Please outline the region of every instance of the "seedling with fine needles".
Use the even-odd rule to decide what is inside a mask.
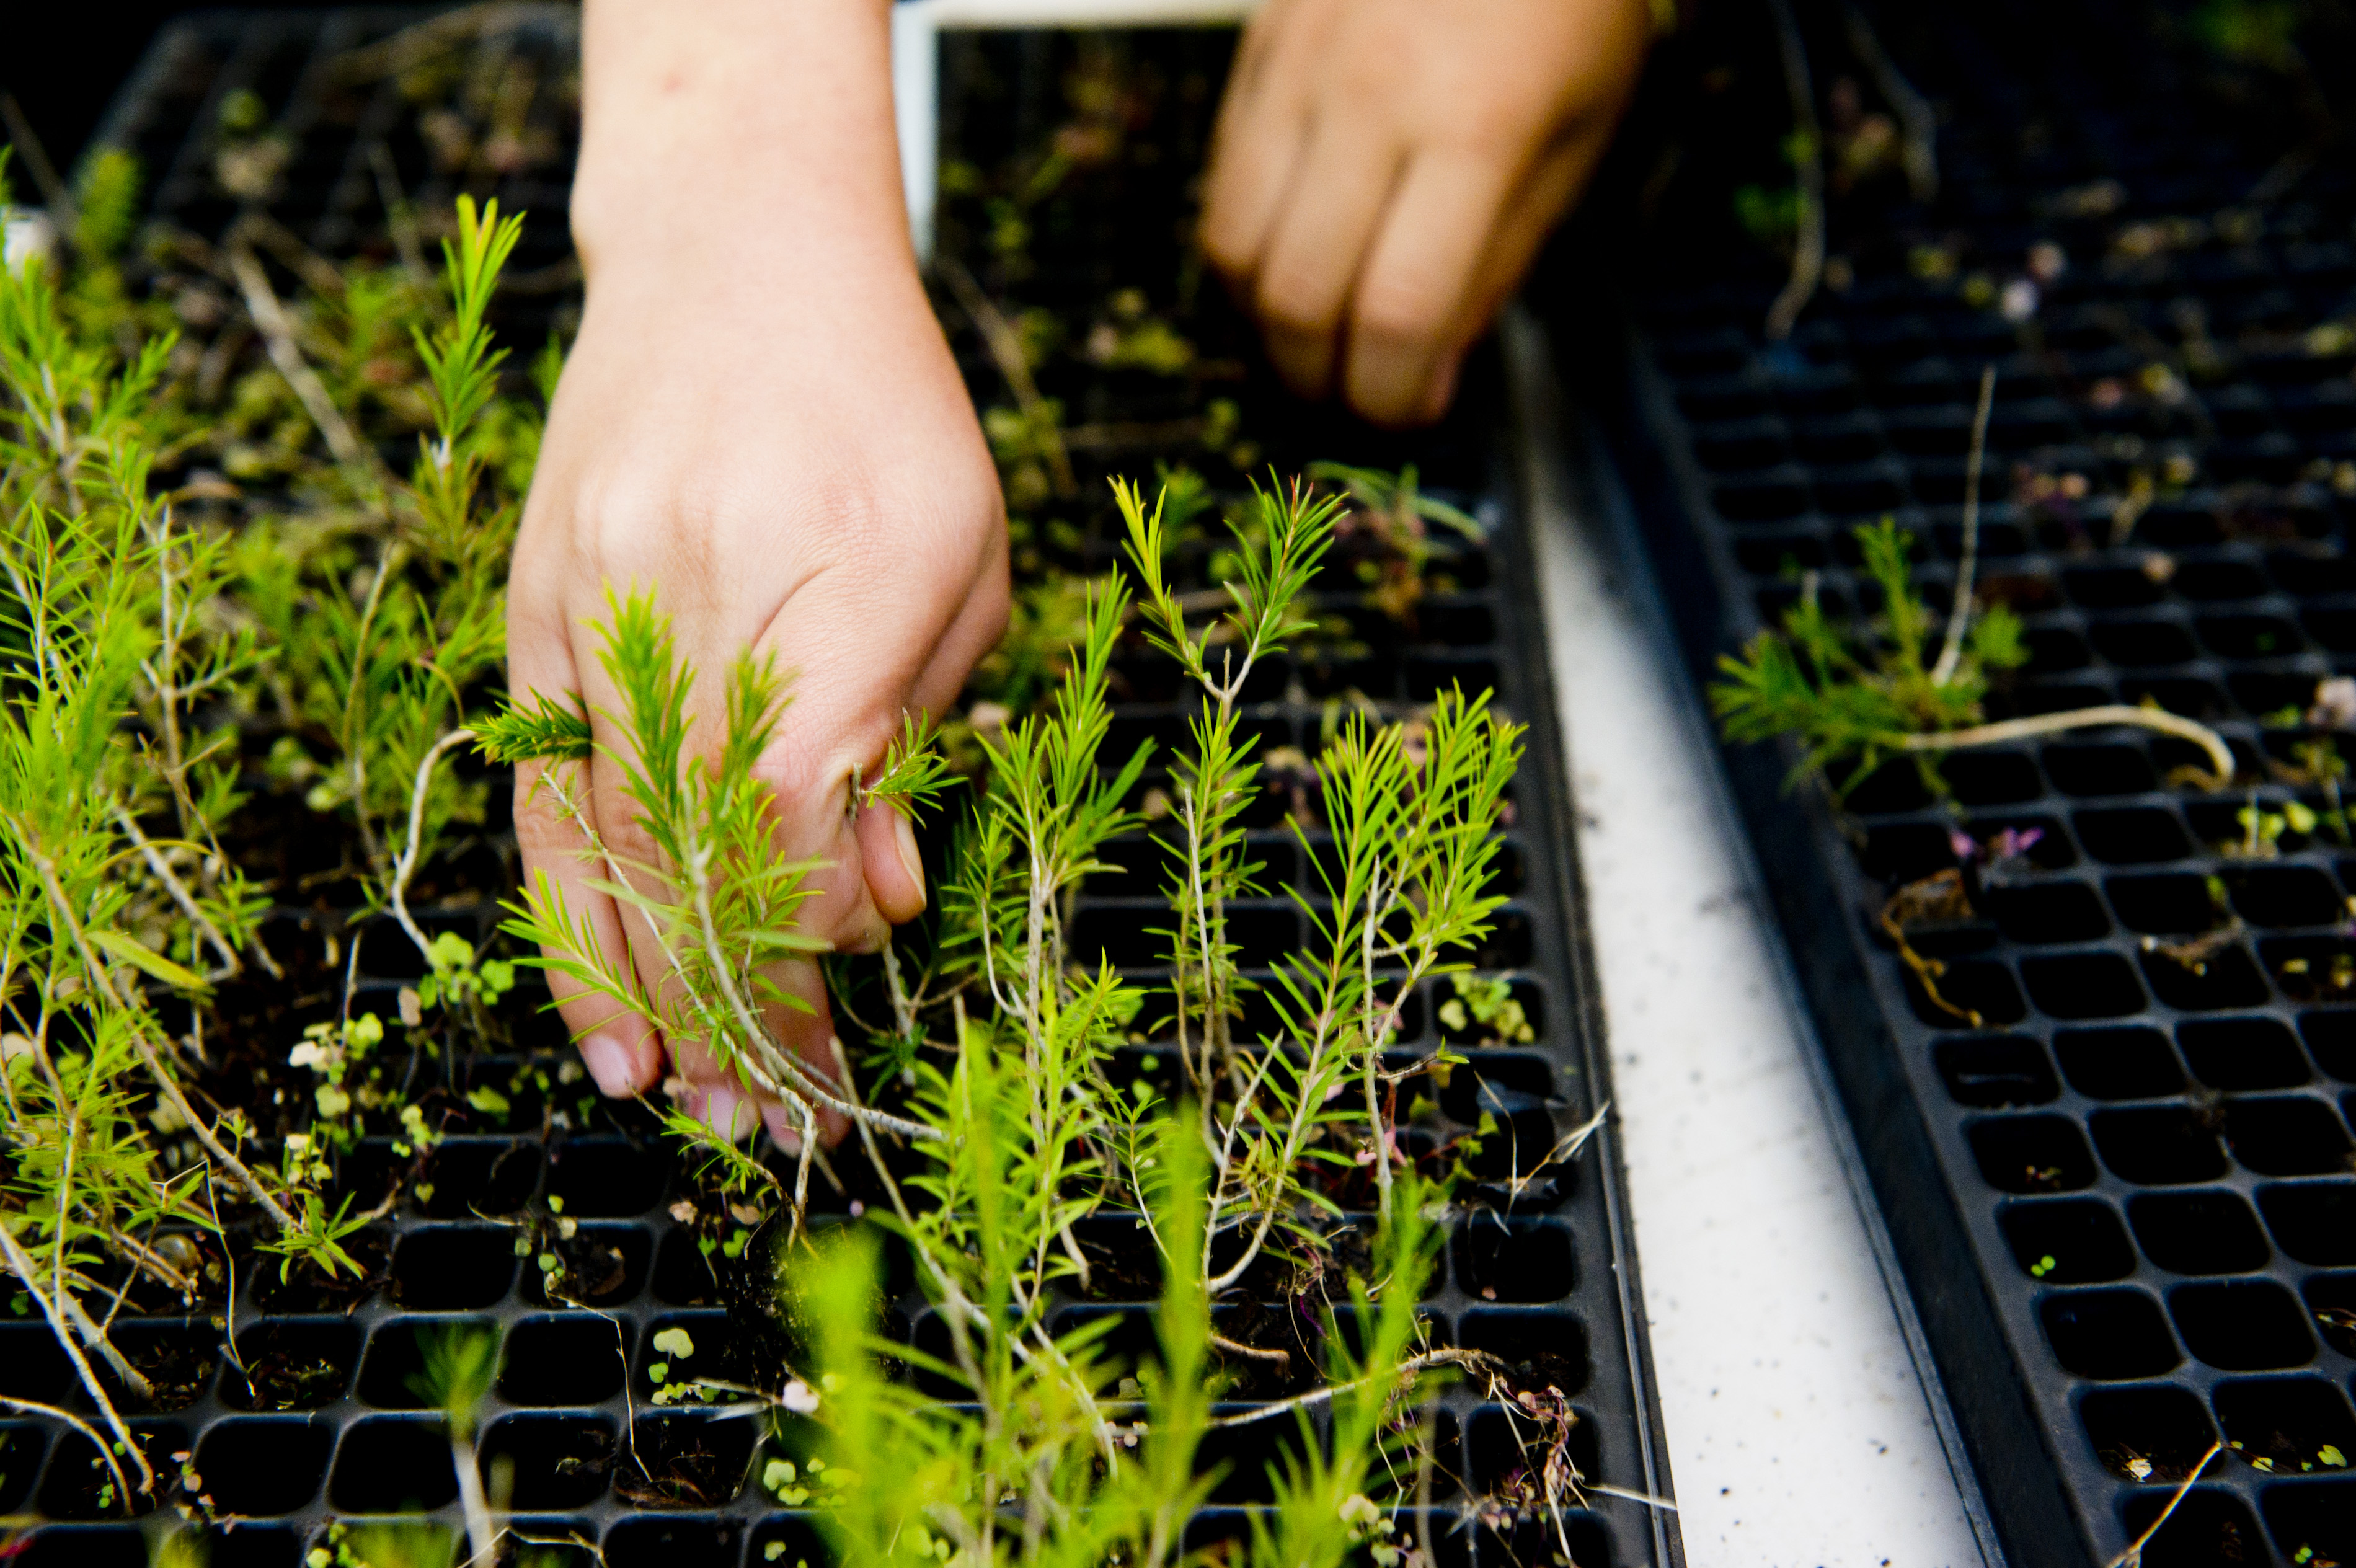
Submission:
[[[1744,743],[1793,737],[1803,752],[1794,776],[1825,776],[1838,799],[1892,757],[1911,757],[1934,795],[1946,789],[1933,763],[1941,753],[2094,726],[2132,725],[2192,742],[2202,749],[2212,771],[2199,781],[2221,789],[2235,777],[2233,754],[2214,730],[2154,705],[2108,704],[1988,723],[1983,706],[1993,671],[2018,668],[2029,660],[2020,621],[2001,603],[1977,607],[1970,573],[1976,556],[1977,487],[1995,379],[1984,375],[1968,470],[1962,565],[1944,633],[1913,584],[1909,558],[1915,540],[1891,519],[1851,530],[1867,575],[1880,595],[1883,611],[1863,636],[1840,626],[1824,607],[1812,574],[1779,628],[1757,633],[1740,656],[1720,657],[1723,680],[1710,688],[1709,698],[1729,739]]]
[[[642,592],[610,597],[603,658],[620,694],[612,755],[658,858],[629,863],[588,830],[579,801],[583,727],[564,704],[530,695],[485,730],[498,756],[547,760],[542,785],[582,825],[600,881],[661,944],[670,973],[659,987],[608,962],[550,878],[526,891],[510,928],[591,992],[707,1045],[746,1083],[784,1100],[807,1135],[787,1221],[766,1234],[799,1338],[788,1383],[764,1391],[783,1447],[776,1485],[812,1497],[846,1561],[1177,1562],[1183,1522],[1208,1486],[1198,1447],[1240,1419],[1299,1422],[1330,1406],[1330,1431],[1271,1475],[1277,1505],[1250,1546],[1255,1563],[1340,1563],[1403,1498],[1369,1501],[1405,1444],[1397,1412],[1446,1367],[1499,1370],[1487,1357],[1425,1346],[1413,1305],[1431,1264],[1446,1187],[1400,1149],[1396,1071],[1385,1063],[1404,997],[1491,928],[1497,822],[1521,739],[1479,696],[1445,693],[1414,730],[1351,719],[1317,766],[1328,846],[1302,839],[1317,875],[1291,890],[1316,934],[1274,979],[1275,1031],[1248,1037],[1227,903],[1258,887],[1239,821],[1257,771],[1238,709],[1252,671],[1302,624],[1298,604],[1331,540],[1338,503],[1298,484],[1256,491],[1233,532],[1237,570],[1222,614],[1195,622],[1164,576],[1163,507],[1117,482],[1131,572],[1089,587],[1083,638],[1050,702],[980,740],[987,763],[945,877],[937,940],[884,966],[893,1020],[871,1043],[890,1063],[881,1104],[863,1098],[848,1067],[794,1059],[772,1035],[774,961],[809,949],[794,926],[805,870],[776,850],[754,763],[791,714],[780,680],[747,657],[721,681],[722,741],[707,757],[685,752],[691,701],[710,689],[678,662],[668,625]],[[1173,980],[1156,992],[1072,958],[1067,897],[1139,820],[1130,808],[1148,752],[1105,758],[1109,660],[1133,616],[1204,693],[1173,776],[1178,803],[1164,827]],[[1211,1416],[1215,1373],[1210,1307],[1268,1249],[1323,1257],[1337,1181],[1370,1164],[1377,1218],[1366,1263],[1339,1270],[1324,1384],[1253,1418]],[[946,1338],[890,1354],[963,1390],[969,1405],[939,1404],[887,1376],[873,1343],[878,1291],[869,1228],[812,1231],[801,1217],[819,1107],[848,1117],[886,1200],[874,1221],[902,1240]],[[1097,1212],[1132,1213],[1151,1237],[1162,1283],[1155,1356],[1130,1369],[1106,1352],[1107,1320],[1058,1334],[1048,1326],[1059,1283],[1086,1277],[1073,1227]],[[1119,1074],[1119,1049],[1158,1012],[1185,1067],[1180,1104]],[[911,812],[934,800],[944,781],[912,725],[866,789]]]

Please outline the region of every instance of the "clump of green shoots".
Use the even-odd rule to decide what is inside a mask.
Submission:
[[[130,1509],[156,1481],[116,1402],[147,1400],[148,1380],[110,1341],[105,1327],[133,1292],[160,1291],[191,1309],[234,1285],[224,1273],[222,1213],[241,1205],[259,1213],[261,1247],[329,1274],[363,1272],[344,1242],[369,1219],[326,1197],[332,1155],[359,1092],[342,1069],[365,1058],[382,1026],[348,1013],[294,1048],[317,1057],[316,1124],[288,1135],[273,1163],[254,1157],[247,1113],[201,1109],[187,1085],[218,1059],[213,1009],[222,987],[281,974],[257,933],[271,896],[231,858],[228,825],[246,805],[240,730],[273,694],[286,717],[331,713],[353,798],[377,800],[359,823],[407,816],[406,849],[374,862],[374,886],[424,950],[437,1002],[477,1008],[495,999],[509,976],[422,933],[400,906],[402,883],[480,785],[429,787],[430,760],[499,655],[500,592],[512,503],[485,474],[503,455],[483,434],[504,406],[483,317],[517,225],[460,204],[442,303],[417,295],[412,337],[426,439],[409,483],[391,482],[350,430],[360,384],[385,391],[406,371],[324,377],[252,252],[256,230],[233,235],[221,267],[241,282],[269,356],[229,414],[205,406],[208,356],[182,351],[169,302],[125,285],[137,168],[115,154],[94,160],[82,185],[81,220],[56,257],[33,254],[0,272],[0,1260],[64,1347],[107,1432],[93,1438],[113,1472],[110,1504]],[[235,488],[215,477],[175,489],[161,475],[240,439],[270,409],[331,456],[288,464],[295,493],[338,521],[309,532],[282,521],[239,529],[210,508]],[[381,338],[391,320],[354,280],[344,297]],[[382,542],[369,582],[347,591],[361,539]],[[306,553],[294,540],[346,542]]]
[[[1419,1462],[1402,1415],[1447,1368],[1487,1368],[1483,1356],[1426,1346],[1414,1309],[1448,1197],[1398,1146],[1399,1064],[1387,1056],[1406,995],[1490,929],[1497,821],[1522,741],[1480,698],[1446,694],[1413,731],[1353,717],[1317,764],[1325,832],[1294,822],[1316,876],[1289,890],[1316,932],[1272,982],[1273,1031],[1248,1034],[1227,902],[1259,888],[1241,824],[1258,768],[1238,710],[1253,669],[1302,626],[1301,597],[1332,539],[1337,505],[1300,486],[1257,492],[1234,534],[1235,576],[1208,618],[1165,580],[1162,508],[1119,483],[1131,571],[1087,589],[1084,632],[1048,702],[980,739],[987,767],[952,849],[935,940],[884,963],[891,1017],[872,1033],[883,1102],[862,1097],[846,1053],[829,1065],[794,1059],[763,1021],[785,1000],[766,976],[775,960],[810,950],[794,924],[805,871],[775,848],[753,763],[777,729],[785,693],[770,667],[746,656],[721,680],[722,741],[709,757],[685,751],[697,673],[679,663],[667,624],[643,594],[612,596],[602,658],[621,695],[614,755],[656,857],[634,864],[600,841],[579,807],[586,725],[565,707],[532,695],[485,732],[497,756],[549,759],[543,784],[581,829],[604,884],[661,942],[671,970],[659,987],[607,962],[552,879],[526,890],[509,929],[584,987],[712,1048],[747,1084],[784,1101],[809,1133],[776,1244],[803,1341],[785,1385],[765,1391],[782,1456],[763,1470],[780,1493],[813,1498],[845,1562],[1173,1563],[1212,1475],[1205,1445],[1239,1421],[1278,1420],[1301,1434],[1273,1477],[1277,1505],[1249,1546],[1253,1562],[1334,1564],[1371,1541],[1396,1554],[1385,1521],[1410,1498]],[[1141,821],[1132,807],[1150,754],[1107,757],[1108,663],[1134,621],[1201,690],[1161,835],[1170,864],[1169,984],[1149,988],[1072,955],[1070,897]],[[1346,1182],[1371,1165],[1376,1200],[1370,1258],[1329,1305],[1323,1384],[1247,1417],[1211,1414],[1224,1352],[1210,1311],[1265,1251],[1325,1257]],[[1073,1227],[1093,1214],[1132,1215],[1152,1239],[1162,1283],[1156,1354],[1132,1368],[1108,1353],[1105,1323],[1058,1335],[1047,1326],[1062,1291],[1087,1278]],[[887,1199],[863,1225],[811,1229],[802,1217],[819,1107],[847,1117]],[[941,1354],[878,1341],[877,1228],[897,1236],[947,1336]],[[912,727],[865,792],[911,813],[931,804],[942,780]],[[1150,1036],[1174,1040],[1185,1083],[1175,1105],[1122,1067],[1119,1047]],[[928,1401],[886,1374],[887,1356],[963,1388],[968,1403]]]
[[[2223,788],[2236,772],[2233,752],[2212,730],[2157,705],[2111,704],[1992,723],[1983,712],[1993,672],[2020,668],[2029,660],[2021,622],[2006,605],[1977,603],[1975,591],[1981,473],[1996,383],[1995,366],[1984,369],[1967,458],[1960,564],[1944,631],[1914,586],[1910,561],[1914,540],[1890,518],[1851,530],[1867,577],[1880,595],[1882,613],[1861,636],[1838,624],[1823,607],[1814,573],[1804,576],[1800,600],[1786,611],[1781,628],[1754,635],[1740,657],[1721,656],[1722,680],[1708,691],[1727,738],[1740,743],[1794,738],[1803,754],[1792,778],[1824,777],[1837,800],[1893,757],[1911,757],[1933,796],[1947,792],[1933,760],[1946,751],[2099,725],[2135,725],[2193,742],[2205,753],[2213,773],[2187,770],[2206,788]]]
[[[1710,701],[1730,740],[1754,743],[1791,736],[1803,751],[1794,777],[1824,776],[1840,798],[1893,757],[1912,757],[1934,795],[1946,792],[1933,760],[1945,752],[2095,725],[2136,725],[2201,746],[2214,771],[2213,786],[2231,780],[2235,768],[2231,749],[2208,727],[2152,705],[2108,704],[1991,724],[1983,712],[1992,671],[2019,668],[2028,659],[2020,620],[2000,603],[1975,610],[1968,580],[1962,582],[1944,634],[1911,580],[1912,535],[1886,519],[1851,531],[1868,577],[1879,592],[1884,608],[1867,633],[1855,633],[1826,611],[1811,576],[1778,629],[1760,632],[1738,656],[1720,657],[1722,681],[1709,688]]]

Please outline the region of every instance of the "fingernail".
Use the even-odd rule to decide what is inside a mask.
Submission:
[[[926,875],[921,854],[910,820],[894,811],[894,815],[895,839],[904,866],[916,891],[919,909],[923,908],[926,898]]]
[[[705,1092],[698,1118],[715,1134],[730,1142],[737,1142],[749,1135],[759,1123],[758,1109],[737,1090],[719,1084]]]
[[[583,1040],[578,1047],[582,1059],[602,1093],[610,1098],[626,1098],[635,1092],[634,1074],[628,1051],[618,1039],[607,1035],[595,1035]]]

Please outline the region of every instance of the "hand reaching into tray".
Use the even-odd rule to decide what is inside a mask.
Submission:
[[[1275,366],[1305,396],[1339,390],[1365,417],[1394,426],[1430,422],[1446,412],[1462,357],[1511,292],[1559,214],[1590,178],[1633,91],[1655,20],[1646,0],[1269,0],[1247,29],[1221,117],[1202,228],[1205,250],[1258,317]]]
[[[770,651],[794,678],[791,706],[766,764],[789,851],[818,862],[804,930],[848,950],[871,949],[926,902],[912,834],[887,807],[849,811],[854,771],[872,777],[905,711],[946,714],[972,663],[1001,634],[1007,606],[1005,532],[998,481],[971,405],[916,274],[898,189],[882,7],[597,0],[584,16],[584,129],[573,220],[587,278],[587,311],[557,392],[514,559],[509,623],[511,690],[580,695],[607,746],[617,696],[596,656],[607,588],[651,587],[701,680],[689,708],[715,734],[722,679],[741,649]],[[648,1023],[577,996],[562,1008],[596,1083],[609,1095],[651,1091],[671,1072],[687,1083],[682,1103],[715,1128],[741,1137],[761,1115],[781,1137],[795,1130],[784,1106],[747,1096],[699,1044],[665,1045]],[[583,836],[520,777],[517,826],[527,869],[557,876],[613,960],[627,955],[650,987],[669,968],[646,924],[587,885],[604,875],[582,862]],[[831,1077],[830,1021],[816,964],[798,961],[784,983],[815,1009],[769,1019],[787,1047]],[[610,761],[590,766],[588,815],[618,854],[652,859]]]

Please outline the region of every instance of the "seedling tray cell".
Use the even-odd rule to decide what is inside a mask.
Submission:
[[[1787,743],[1728,747],[1726,764],[2002,1549],[2019,1564],[2115,1563],[2140,1540],[2144,1562],[2306,1563],[2356,1556],[2350,1312],[2356,1269],[2356,1015],[2355,864],[2327,780],[2301,768],[2302,746],[2348,743],[2319,690],[2351,671],[2350,532],[2356,422],[2348,347],[2324,325],[2348,310],[2355,198],[2344,145],[2307,142],[2264,69],[2217,47],[2175,8],[2000,6],[1873,14],[1882,44],[1938,112],[1936,199],[1917,199],[1893,168],[1830,201],[1827,279],[1785,339],[1763,328],[1785,269],[1732,233],[1749,150],[1712,156],[1665,209],[1658,268],[1633,290],[1633,333],[1594,352],[1599,406],[1697,682],[1804,596],[1860,624],[1880,610],[1850,530],[1889,515],[1914,537],[1913,575],[1942,620],[1960,571],[1969,444],[1983,367],[1997,373],[1980,497],[1977,596],[2021,617],[2029,660],[1990,694],[1991,721],[2146,701],[2215,727],[2236,756],[2234,784],[2212,793],[2189,779],[2194,746],[2133,727],[2074,729],[1948,755],[1931,790],[1909,763],[1886,767],[1837,804]],[[1696,134],[1734,147],[1730,124],[1789,124],[1779,44],[1766,8],[1694,47],[1744,67]],[[1798,27],[1820,92],[1888,111],[1847,14],[1802,7]],[[1967,857],[1968,911],[1906,926],[1913,954],[1941,966],[1933,997],[1881,923],[1892,897],[1958,865]]]
[[[477,1462],[519,1537],[608,1566],[825,1562],[812,1516],[779,1506],[759,1485],[755,1423],[658,1402],[683,1330],[700,1374],[761,1381],[776,1372],[772,1292],[734,1257],[648,1115],[595,1102],[526,979],[502,1010],[513,1052],[423,1068],[482,1112],[458,1124],[377,1221],[349,1242],[363,1280],[252,1270],[212,1315],[142,1316],[134,1295],[117,1337],[159,1386],[155,1410],[134,1418],[172,1501],[126,1522],[86,1441],[57,1420],[0,1420],[0,1512],[32,1524],[27,1564],[138,1563],[183,1518],[206,1531],[214,1567],[287,1568],[329,1544],[329,1526],[429,1520],[461,1539],[457,1474],[444,1427],[415,1390],[423,1331],[483,1325],[499,1336],[499,1374],[479,1415]],[[1409,1067],[1444,1044],[1469,1061],[1409,1085],[1439,1105],[1442,1128],[1491,1128],[1425,1305],[1435,1340],[1494,1352],[1523,1390],[1558,1390],[1577,1411],[1566,1448],[1582,1476],[1619,1491],[1548,1519],[1513,1505],[1530,1465],[1504,1408],[1461,1385],[1438,1408],[1433,1562],[1555,1563],[1566,1539],[1580,1568],[1681,1563],[1672,1511],[1671,1485],[1654,1395],[1580,899],[1569,809],[1500,377],[1484,361],[1458,417],[1426,441],[1400,444],[1286,402],[1253,370],[1243,324],[1205,302],[1191,323],[1257,446],[1248,463],[1183,451],[1229,494],[1252,472],[1326,458],[1419,467],[1425,488],[1481,520],[1484,541],[1442,538],[1412,616],[1383,614],[1346,568],[1319,585],[1319,610],[1350,630],[1272,662],[1248,715],[1274,781],[1251,826],[1271,886],[1301,877],[1323,845],[1282,828],[1312,755],[1344,704],[1401,718],[1451,684],[1493,689],[1499,710],[1531,727],[1500,874],[1511,900],[1475,963],[1503,1021],[1485,1024],[1444,980],[1408,1001],[1398,1062]],[[526,5],[452,12],[209,13],[166,28],[101,134],[142,159],[154,218],[206,241],[262,213],[325,256],[399,254],[390,194],[422,210],[464,190],[530,212],[515,281],[497,306],[503,338],[526,344],[578,318],[577,280],[562,220],[575,130],[576,13]],[[988,166],[1052,129],[1072,70],[1119,65],[1173,106],[1158,168],[1138,158],[1058,210],[1029,277],[1002,279],[971,249],[964,259],[1003,302],[1084,313],[1111,289],[1180,271],[1181,187],[1201,154],[1231,37],[1181,28],[1144,33],[957,35],[943,47],[944,155]],[[1122,432],[1085,455],[1083,475],[1150,474],[1174,448],[1155,424],[1202,419],[1202,385],[1170,387],[1110,371],[1052,386],[1080,418]],[[1159,852],[1142,836],[1117,843],[1079,902],[1077,959],[1158,978]],[[363,940],[356,1007],[390,1015],[418,972],[410,948],[383,922],[361,923],[332,886],[273,919],[273,951]],[[1147,1348],[1157,1280],[1131,1219],[1104,1214],[1080,1228],[1097,1287],[1061,1311],[1117,1317],[1116,1340]],[[1232,1476],[1189,1532],[1197,1545],[1241,1537],[1266,1494],[1262,1465],[1297,1434],[1289,1419],[1240,1429]],[[64,1357],[38,1322],[0,1321],[0,1392],[87,1412]],[[1168,672],[1138,660],[1122,667],[1114,748],[1182,739],[1184,713]],[[1220,1308],[1222,1332],[1246,1343],[1309,1349],[1282,1271],[1269,1267]],[[1258,974],[1303,940],[1300,910],[1273,897],[1230,907],[1248,972]],[[1089,501],[1077,536],[1029,537],[1024,568],[1108,569],[1110,506]],[[410,1156],[377,1137],[342,1156],[337,1183],[365,1208],[392,1194]],[[457,151],[423,81],[498,120],[503,152]],[[946,304],[942,314],[984,405],[1002,394],[969,320]],[[1236,1359],[1228,1396],[1243,1408],[1296,1391],[1269,1363]],[[886,1326],[921,1348],[939,1326],[904,1277]],[[497,911],[456,898],[431,919],[489,942]],[[1169,1085],[1171,1051],[1141,1044],[1122,1069]],[[510,842],[495,832],[489,867],[452,881],[494,896]],[[313,844],[269,845],[288,877],[319,869]],[[944,252],[972,240],[974,211],[943,209]],[[273,1004],[253,1025],[297,1037],[301,1022]],[[814,1223],[855,1214],[851,1197],[817,1197]],[[1200,552],[1183,569],[1209,583]]]

